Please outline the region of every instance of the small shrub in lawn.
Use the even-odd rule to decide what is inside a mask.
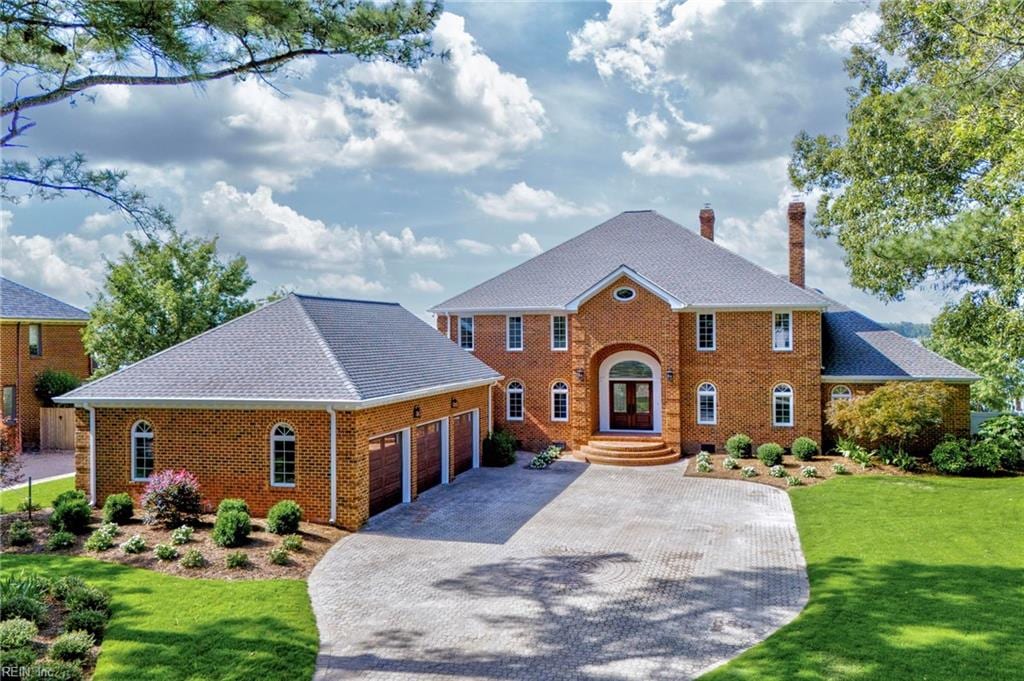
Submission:
[[[294,534],[283,537],[281,546],[290,552],[301,551],[303,547],[303,540],[301,536]]]
[[[947,435],[933,450],[931,454],[932,462],[939,471],[948,474],[959,474],[965,471],[969,464],[967,444],[966,440]]]
[[[178,551],[171,544],[157,544],[154,548],[154,554],[157,559],[163,561],[168,561],[175,560],[178,556]]]
[[[791,450],[795,458],[802,461],[811,460],[814,456],[818,454],[819,450],[818,444],[812,439],[808,437],[797,437],[791,445]]]
[[[805,466],[801,468],[801,476],[805,478],[814,478],[818,477],[818,473],[816,468],[812,466]]]
[[[726,456],[723,460],[722,464],[724,469],[738,469],[740,466],[736,459],[730,456]]]
[[[84,631],[92,634],[96,641],[102,640],[107,622],[108,618],[108,614],[98,610],[83,609],[70,611],[64,621],[64,632],[79,631]]]
[[[228,511],[240,511],[246,513],[247,515],[251,515],[250,508],[245,500],[236,498],[229,498],[221,501],[217,508],[217,514]]]
[[[197,518],[202,509],[199,483],[195,476],[184,470],[166,470],[155,474],[147,485],[141,501],[141,505],[145,514],[144,520],[147,524],[162,523],[174,527]]]
[[[786,476],[785,468],[781,465],[775,465],[770,467],[769,472],[769,476],[776,478],[782,478]]]
[[[4,621],[0,624],[0,649],[18,648],[27,645],[38,633],[38,629],[35,623],[29,620],[21,618],[17,618]]]
[[[125,554],[138,554],[143,552],[146,548],[145,541],[140,534],[135,534],[119,546]]]
[[[55,530],[65,530],[78,534],[85,533],[91,520],[91,508],[88,502],[80,492],[81,498],[71,496],[69,492],[65,492],[57,497],[65,497],[62,502],[54,501],[53,510],[48,521],[51,528]],[[78,492],[76,489],[71,492]]]
[[[71,611],[86,610],[100,612],[108,617],[110,612],[110,594],[101,589],[85,585],[68,590],[64,600],[65,606]]]
[[[229,510],[217,514],[212,536],[214,543],[222,547],[236,547],[246,542],[251,532],[251,521],[249,515],[241,511],[235,510]]]
[[[47,540],[46,545],[47,550],[59,550],[71,547],[75,544],[76,539],[75,535],[64,530],[51,533]]]
[[[784,452],[783,447],[776,443],[771,442],[760,445],[757,449],[757,458],[766,466],[772,466],[781,464]]]
[[[847,475],[849,472],[845,466],[845,465],[839,462],[837,462],[832,464],[831,468],[832,472],[838,475]]]
[[[99,552],[108,550],[114,546],[114,539],[118,531],[117,526],[110,523],[103,525],[92,533],[87,539],[84,546],[87,550]]]
[[[86,583],[79,577],[70,575],[59,578],[52,583],[50,589],[50,594],[59,601],[65,601],[69,594],[74,590],[87,587]]]
[[[697,472],[703,473],[707,473],[713,471],[713,467],[709,461],[705,460],[698,460],[696,467]]]
[[[728,453],[735,458],[752,458],[752,439],[748,436],[744,434],[736,434],[727,439],[725,446]]]
[[[794,486],[799,486],[803,484],[802,480],[796,476],[790,475],[786,476],[787,485],[791,487]]]
[[[173,530],[170,535],[172,544],[177,545],[183,545],[192,541],[194,534],[194,529],[186,524]]]
[[[30,668],[37,659],[37,655],[33,648],[27,645],[16,647],[12,647],[0,646],[0,667],[5,672],[8,670],[14,670],[18,671]],[[9,675],[4,672],[1,678],[5,679],[10,678],[15,679],[20,677],[13,675]],[[23,678],[32,678],[26,676]]]
[[[28,522],[21,520],[15,520],[10,525],[8,531],[8,542],[13,546],[22,546],[31,544],[35,539],[31,530],[31,526]]]
[[[191,549],[186,552],[179,562],[182,567],[193,569],[203,567],[207,562],[198,549]]]
[[[84,673],[79,664],[70,661],[48,660],[41,660],[32,665],[29,671],[29,678],[49,679],[57,681],[81,681],[84,677]]]
[[[69,631],[57,637],[49,648],[49,655],[52,659],[67,661],[84,661],[89,657],[95,642],[93,636],[85,631]]]
[[[267,527],[270,532],[281,535],[288,534],[293,534],[298,531],[299,524],[303,516],[302,508],[295,502],[291,500],[284,500],[275,504],[270,510],[267,517]]]
[[[756,468],[752,466],[747,466],[742,469],[741,473],[742,477],[748,478],[757,477],[758,473]]]
[[[227,554],[226,559],[226,564],[228,568],[237,569],[248,567],[250,562],[247,554],[241,551],[238,551]]]
[[[269,551],[268,558],[271,563],[277,565],[287,565],[290,561],[288,550],[283,547],[275,547]]]
[[[124,524],[132,519],[134,511],[134,503],[131,496],[126,493],[119,493],[108,496],[103,507],[103,518],[104,522],[110,522],[118,524]]]

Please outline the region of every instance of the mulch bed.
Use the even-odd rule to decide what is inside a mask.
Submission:
[[[214,515],[202,515],[199,523],[192,524],[195,533],[191,542],[174,547],[179,551],[179,558],[191,549],[198,549],[206,560],[206,565],[199,568],[184,568],[177,561],[159,561],[152,552],[158,543],[171,544],[171,530],[160,525],[145,525],[138,518],[123,524],[112,548],[102,552],[88,551],[83,546],[90,533],[79,536],[74,547],[57,551],[47,551],[45,544],[51,532],[47,523],[50,510],[33,511],[32,523],[35,540],[31,545],[19,547],[10,546],[7,541],[7,529],[12,521],[18,519],[27,520],[27,513],[22,512],[0,515],[0,531],[4,553],[58,553],[64,555],[81,555],[184,577],[234,580],[239,579],[306,578],[319,560],[332,545],[349,533],[334,527],[301,522],[298,534],[303,539],[302,550],[290,552],[288,565],[277,565],[270,562],[268,556],[270,550],[280,545],[283,537],[267,532],[264,519],[252,518],[252,534],[243,546],[225,549],[212,542]],[[145,540],[146,548],[141,554],[125,554],[118,545],[138,533]],[[226,555],[240,551],[248,555],[250,565],[244,568],[227,568]],[[90,532],[98,527],[102,520],[100,512],[94,512]]]
[[[857,463],[840,455],[816,455],[811,461],[800,461],[789,455],[783,457],[783,465],[787,475],[798,477],[805,486],[813,485],[835,477],[845,477],[849,475],[894,475],[901,476],[912,475],[916,472],[930,472],[923,469],[915,472],[908,472],[875,460],[870,468],[864,469]],[[727,469],[721,464],[728,454],[711,454],[711,463],[713,468],[712,472],[702,473],[697,471],[695,457],[690,460],[686,470],[686,476],[722,479],[733,479],[760,483],[782,488],[789,487],[785,477],[777,478],[769,476],[769,467],[762,464],[757,458],[737,459],[740,469]],[[813,466],[817,471],[817,477],[805,478],[801,476],[801,469],[807,466]],[[746,478],[741,475],[742,468],[752,466],[759,472],[756,477]],[[848,472],[845,476],[832,472],[832,463],[842,463]]]

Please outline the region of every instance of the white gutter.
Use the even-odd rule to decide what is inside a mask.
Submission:
[[[935,381],[951,383],[972,383],[978,381],[981,377],[967,377],[959,376],[953,377],[931,376],[884,376],[856,375],[845,376],[829,375],[824,375],[820,378],[822,383],[834,384],[839,383],[879,383],[894,382]]]
[[[330,416],[330,513],[329,524],[336,524],[337,508],[337,470],[336,413],[333,408],[327,407],[326,409]]]
[[[93,507],[97,504],[96,479],[96,427],[95,408],[88,405],[89,417],[89,458],[90,480],[89,485],[90,503]]]

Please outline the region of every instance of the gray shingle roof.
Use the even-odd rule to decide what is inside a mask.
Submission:
[[[88,321],[89,314],[85,311],[3,277],[0,277],[0,318],[9,319],[23,319],[65,321],[74,320]]]
[[[432,311],[549,308],[561,308],[621,266],[630,268],[688,306],[813,306],[821,304],[818,297],[715,243],[653,211],[625,212],[481,284],[434,307]]]
[[[315,401],[355,402],[377,399],[449,384],[499,379],[500,375],[398,304],[321,298],[294,294],[236,319],[71,392],[60,399],[69,402],[96,400]]]
[[[977,380],[977,375],[927,349],[922,345],[882,326],[863,315],[825,297],[830,307],[823,313],[824,357],[823,377],[878,377],[886,379],[934,379]]]

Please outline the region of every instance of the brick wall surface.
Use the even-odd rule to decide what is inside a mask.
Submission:
[[[0,326],[0,386],[17,385],[17,408],[22,444],[25,449],[36,449],[39,445],[39,409],[41,405],[34,392],[35,377],[46,368],[67,371],[83,379],[89,376],[89,361],[80,336],[85,324],[41,324],[42,356],[30,357],[28,351],[28,323],[3,322]],[[18,359],[19,353],[21,357],[19,376]]]
[[[244,497],[256,515],[264,515],[276,501],[294,498],[303,508],[308,520],[325,523],[330,517],[330,415],[325,411],[257,410],[142,409],[96,408],[97,500],[100,505],[109,494],[126,491],[139,498],[146,483],[131,481],[131,427],[139,420],[147,420],[154,429],[153,449],[157,469],[184,468],[198,476],[205,499],[215,506],[222,498]],[[355,530],[369,517],[368,441],[371,436],[431,421],[475,408],[479,409],[481,438],[487,431],[487,387],[482,387],[354,412],[336,412],[338,525]],[[288,423],[296,433],[296,482],[294,487],[278,487],[270,485],[270,433],[275,424]],[[76,486],[89,490],[89,411],[79,408],[76,420]],[[412,439],[412,486],[416,495],[415,443]],[[417,404],[421,410],[420,419],[413,420],[412,411]],[[452,409],[451,398],[458,399],[458,407]],[[454,479],[454,456],[449,458]]]

